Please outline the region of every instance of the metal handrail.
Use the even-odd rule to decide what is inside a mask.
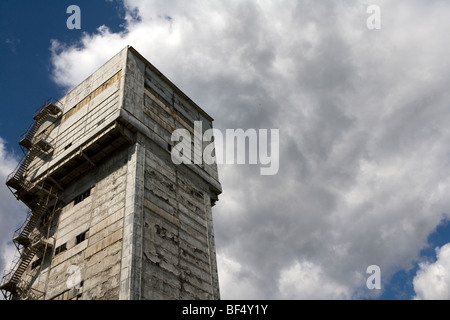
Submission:
[[[11,264],[11,268],[8,270],[9,269],[5,269],[3,272],[1,285],[3,285],[10,281],[15,273],[15,271],[20,263],[21,253],[18,251],[17,250]]]
[[[56,98],[52,97],[51,98],[45,101],[43,105],[37,108],[33,116],[33,118],[35,117],[44,109],[49,105],[52,104],[57,106],[59,103],[59,102]]]
[[[27,156],[26,153],[21,159],[15,168],[13,172],[8,175],[6,181],[10,180],[16,173],[18,171],[22,164],[25,160]]]
[[[30,209],[29,211],[26,218],[24,222],[20,228],[16,230],[15,231],[13,235],[13,239],[22,234],[24,230],[28,224],[32,216],[33,213]]]
[[[43,105],[37,108],[35,112],[34,111],[33,119],[43,110],[48,106],[51,104],[58,106],[59,102],[56,98],[53,97],[45,101]],[[25,132],[21,135],[20,140],[22,140],[27,137],[27,136],[32,128],[33,128],[33,125],[35,125],[35,121],[33,121],[29,126]]]

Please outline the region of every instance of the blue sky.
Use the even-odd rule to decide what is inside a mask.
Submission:
[[[22,152],[17,143],[31,122],[34,111],[49,97],[61,97],[126,45],[134,47],[214,118],[216,128],[280,128],[280,172],[274,177],[261,177],[252,166],[220,165],[219,172],[224,192],[213,212],[222,299],[450,299],[450,270],[450,247],[450,196],[450,167],[449,93],[450,73],[449,4],[440,0],[308,1],[173,1],[151,0],[40,1],[6,0],[0,3],[0,107],[3,115],[0,119],[1,179],[13,170]],[[0,199],[4,205],[0,212],[0,272],[13,254],[10,239],[13,231],[24,219],[25,209],[19,206],[5,186],[0,189]],[[369,290],[366,286],[366,267],[376,264],[381,268],[382,290]],[[73,3],[81,8],[81,30],[68,30],[66,8]],[[381,11],[381,30],[371,30],[366,26],[368,5],[378,5]]]
[[[410,270],[402,270],[395,273],[388,283],[386,283],[382,294],[378,299],[393,300],[407,300],[412,299],[415,295],[413,284],[413,279],[419,268],[418,263],[416,261]],[[439,248],[450,242],[450,224],[447,220],[437,226],[436,231],[431,234],[428,238],[428,245],[420,253],[420,261],[426,261],[433,264],[436,260],[436,255],[435,248]]]
[[[1,41],[0,48],[2,54],[1,65],[2,70],[0,90],[2,111],[9,116],[0,119],[0,135],[9,143],[9,147],[18,151],[15,142],[19,136],[25,132],[31,118],[25,115],[31,115],[45,101],[51,97],[57,98],[63,96],[65,91],[52,80],[51,45],[51,39],[56,39],[65,43],[77,43],[80,39],[82,32],[92,33],[100,26],[104,24],[109,26],[113,30],[120,30],[124,14],[120,4],[116,2],[96,1],[84,1],[78,2],[82,11],[82,28],[69,30],[66,26],[66,21],[70,15],[66,13],[67,7],[74,3],[70,1],[53,1],[49,0],[31,1],[18,1],[6,0],[1,3],[0,22],[1,26],[0,37]]]

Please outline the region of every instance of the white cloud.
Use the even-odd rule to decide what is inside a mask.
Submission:
[[[432,263],[427,263],[427,262],[419,264],[419,269],[413,281],[414,289],[416,294],[415,299],[426,300],[450,300],[450,243],[436,249],[437,260]]]
[[[261,297],[259,289],[255,285],[255,283],[250,278],[255,276],[255,273],[245,269],[239,262],[235,261],[231,258],[226,257],[223,253],[217,256],[217,260],[219,267],[219,284],[222,300],[251,299],[257,299]]]
[[[349,299],[352,293],[349,289],[348,285],[343,285],[330,278],[324,273],[322,268],[308,261],[297,262],[289,268],[284,270],[280,273],[279,288],[281,298],[286,299],[306,300],[325,299]]]
[[[126,0],[126,27],[122,33],[114,33],[104,26],[96,34],[84,34],[78,44],[71,46],[54,41],[52,48],[55,81],[65,87],[76,85],[127,44],[131,45],[216,119],[216,128],[280,128],[280,169],[278,175],[261,177],[258,168],[250,166],[220,166],[220,176],[224,192],[214,210],[214,218],[222,296],[227,298],[240,297],[286,298],[311,296],[318,297],[358,297],[374,294],[365,290],[365,270],[370,265],[379,265],[385,280],[396,271],[410,267],[426,244],[427,237],[443,219],[449,218],[450,177],[442,173],[449,172],[450,134],[448,109],[450,73],[450,44],[445,32],[450,28],[450,21],[444,13],[450,11],[450,3],[439,1],[287,1],[282,3],[271,1],[162,1]],[[380,4],[382,20],[382,30],[367,30],[368,4]]]
[[[69,47],[55,39],[51,40],[51,49],[53,60],[53,78],[56,83],[62,87],[69,88],[81,82],[88,76],[112,57],[110,52],[118,52],[126,45],[122,45],[123,39],[120,35],[112,34],[107,27],[103,26],[98,28],[98,33],[94,36],[84,33],[83,37],[79,46]],[[87,46],[92,46],[90,50],[83,50]]]

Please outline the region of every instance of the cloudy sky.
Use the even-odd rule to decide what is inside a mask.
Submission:
[[[34,109],[51,96],[61,97],[126,45],[131,45],[215,119],[217,129],[280,129],[279,173],[272,176],[261,176],[258,165],[219,165],[223,193],[213,212],[222,299],[450,299],[450,125],[450,36],[450,2],[442,0],[293,1],[217,0],[154,0],[40,1],[1,1],[0,48],[2,55],[0,81],[0,178],[4,181],[21,156],[16,142],[30,123]],[[13,253],[11,242],[12,230],[24,220],[26,211],[0,183],[0,271]],[[66,7],[75,3],[81,8],[81,30],[68,30]],[[367,268],[374,265],[380,267],[381,289],[369,289]],[[379,7],[379,17],[367,8]],[[374,17],[380,28],[373,28]]]

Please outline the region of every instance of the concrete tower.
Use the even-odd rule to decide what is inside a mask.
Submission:
[[[192,101],[132,47],[126,47],[109,61],[60,100],[50,100],[35,113],[32,125],[19,143],[25,155],[15,171],[9,176],[6,183],[18,199],[30,209],[28,216],[22,227],[15,232],[13,240],[18,249],[17,257],[3,277],[0,288],[6,298],[17,299],[220,299],[211,208],[218,199],[221,190],[216,164],[174,164],[171,159],[172,142],[171,135],[175,129],[183,128],[194,134],[194,122],[201,121],[203,131],[212,128],[213,119]]]

